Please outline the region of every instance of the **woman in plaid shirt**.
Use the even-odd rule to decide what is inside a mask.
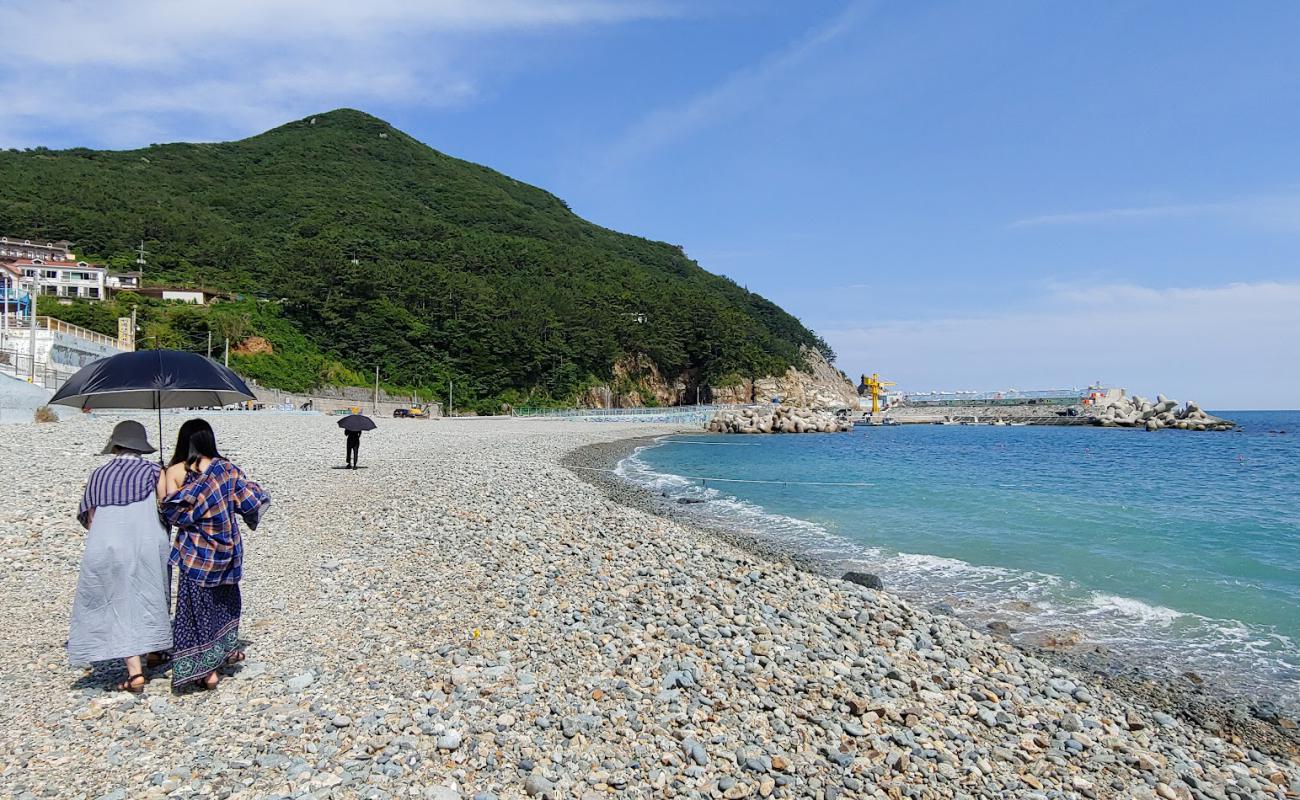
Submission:
[[[242,538],[237,520],[242,517],[251,530],[256,528],[270,497],[237,466],[219,455],[212,426],[197,418],[182,425],[172,465],[162,474],[163,494],[161,512],[176,529],[169,561],[179,572],[173,627],[172,681],[174,688],[199,681],[207,688],[214,688],[220,679],[217,669],[243,660],[244,655],[238,648],[238,629],[242,604],[239,585],[242,574]]]

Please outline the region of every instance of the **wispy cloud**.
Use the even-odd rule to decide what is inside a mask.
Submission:
[[[770,88],[777,80],[806,62],[814,53],[856,28],[868,13],[870,3],[860,1],[852,3],[828,22],[809,31],[758,63],[736,71],[714,86],[681,103],[652,111],[628,128],[606,151],[602,160],[607,170],[639,158],[757,107],[766,99]]]
[[[1208,287],[1156,288],[1122,284],[1091,287],[1055,286],[1031,309],[972,316],[879,323],[820,331],[838,352],[841,367],[852,371],[879,371],[915,390],[1027,388],[1081,385],[1099,379],[1143,393],[1163,392],[1181,399],[1194,399],[1218,408],[1300,407],[1300,371],[1286,368],[1294,361],[1294,342],[1300,341],[1300,282],[1260,282]]]
[[[1079,226],[1136,223],[1166,219],[1210,218],[1260,227],[1288,229],[1300,229],[1300,195],[1291,194],[1242,198],[1221,202],[1176,204],[1124,207],[1050,214],[1017,219],[1007,226],[1012,229],[1057,226]]]
[[[33,33],[9,38],[0,72],[0,96],[6,97],[6,112],[0,120],[0,145],[40,144],[52,125],[75,129],[87,144],[145,144],[128,137],[145,131],[182,138],[213,138],[249,133],[296,116],[337,106],[389,102],[413,106],[444,106],[467,102],[478,94],[482,42],[490,36],[529,35],[556,29],[617,23],[674,13],[674,7],[662,0],[428,0],[419,4],[396,0],[195,0],[183,3],[160,0],[10,0],[0,7],[0,29]]]

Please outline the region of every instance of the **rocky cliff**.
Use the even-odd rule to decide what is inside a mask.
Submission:
[[[844,407],[858,409],[858,395],[852,383],[816,350],[804,348],[803,353],[807,366],[806,372],[790,367],[784,375],[763,377],[713,389],[713,401],[719,403],[769,403],[775,398],[779,398],[783,404],[802,408],[829,409]]]
[[[696,403],[697,387],[702,401],[724,404],[768,403],[778,397],[783,405],[813,409],[858,408],[858,396],[853,384],[815,349],[803,348],[806,370],[790,367],[783,375],[762,377],[721,386],[700,386],[693,374],[685,373],[669,381],[647,358],[623,358],[613,366],[614,377],[610,384],[589,387],[576,398],[580,406],[596,408],[633,408],[649,405],[670,406]]]

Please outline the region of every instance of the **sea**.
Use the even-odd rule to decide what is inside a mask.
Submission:
[[[1068,640],[1074,635],[1158,674],[1193,672],[1236,694],[1266,697],[1284,708],[1300,709],[1300,411],[1217,411],[1241,425],[1237,431],[1210,433],[1081,427],[918,425],[856,428],[852,433],[756,436],[694,435],[664,437],[626,457],[616,469],[625,479],[667,497],[685,513],[827,562],[828,567],[877,573],[890,591],[981,625],[1003,620],[1027,641]]]

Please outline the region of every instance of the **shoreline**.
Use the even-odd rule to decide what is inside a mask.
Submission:
[[[976,629],[879,591],[809,571],[809,563],[702,532],[696,525],[629,506],[571,470],[678,427],[513,419],[457,424],[387,421],[363,438],[360,470],[331,469],[344,458],[342,437],[328,416],[253,414],[211,417],[220,445],[274,499],[257,532],[246,531],[241,634],[247,656],[214,691],[169,691],[166,669],[155,670],[143,696],[110,691],[121,662],[71,669],[63,646],[86,536],[74,520],[77,499],[117,416],[82,415],[58,424],[14,426],[0,452],[0,471],[16,489],[0,511],[0,556],[8,572],[0,587],[0,647],[24,655],[9,672],[0,717],[0,794],[28,800],[46,796],[160,799],[166,797],[478,800],[595,800],[611,796],[732,800],[973,799],[1293,800],[1300,795],[1300,763],[1216,737]],[[30,469],[32,452],[47,454],[39,470]]]
[[[1211,734],[1272,755],[1294,759],[1300,756],[1300,731],[1295,720],[1272,705],[1270,720],[1260,714],[1270,714],[1269,707],[1213,685],[1190,671],[1175,677],[1158,675],[1102,646],[1089,644],[1086,639],[1075,647],[1050,648],[1001,636],[997,637],[1027,655],[1089,677],[1117,695],[1172,716]],[[574,470],[574,475],[602,490],[612,501],[683,524],[765,560],[777,562],[827,578],[840,579],[843,573],[838,562],[825,560],[767,542],[760,535],[712,525],[653,492],[609,472]],[[651,445],[664,435],[642,436],[580,446],[561,459],[561,465],[610,470],[641,447]],[[889,588],[889,576],[881,574],[884,590],[910,605],[913,601]],[[946,613],[972,629],[976,626],[959,615],[931,608],[930,613]]]

